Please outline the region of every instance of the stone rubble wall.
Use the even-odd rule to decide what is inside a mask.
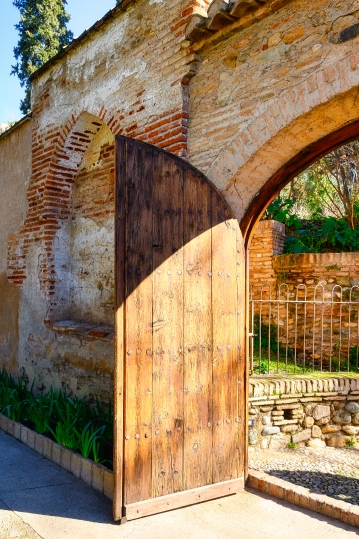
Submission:
[[[328,446],[333,447],[344,447],[355,440],[359,442],[359,377],[336,377],[269,378],[251,377],[249,384],[249,416],[250,424],[248,434],[249,450],[264,449],[277,449],[286,448],[290,442],[294,443],[299,447],[306,446],[317,448]]]

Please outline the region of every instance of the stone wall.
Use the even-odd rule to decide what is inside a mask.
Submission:
[[[6,285],[18,295],[11,314],[19,323],[11,333],[17,371],[34,378],[39,389],[51,386],[66,388],[69,392],[108,399],[112,395],[113,351],[113,172],[113,136],[120,134],[150,143],[187,159],[205,173],[223,193],[240,220],[259,191],[281,167],[297,154],[309,155],[312,143],[359,118],[359,101],[357,97],[359,37],[355,30],[359,15],[359,0],[334,4],[329,0],[318,0],[314,2],[277,0],[243,3],[256,8],[244,14],[241,9],[229,17],[233,24],[222,26],[224,14],[218,10],[222,3],[205,0],[127,0],[32,76],[31,155],[17,160],[24,178],[33,170],[28,189],[24,182],[19,198],[19,206],[27,208],[27,214],[10,230],[14,233],[1,239],[3,250],[8,252]],[[186,28],[195,12],[212,21],[202,40],[186,38]],[[1,336],[1,346],[8,351],[7,337]]]
[[[327,445],[331,447],[344,447],[354,439],[359,441],[359,378],[331,377],[315,378],[273,379],[252,377],[249,384],[250,388],[249,397],[249,417],[254,423],[249,428],[249,450],[262,449],[275,449],[286,448],[290,442],[295,443],[298,447],[307,446],[320,448]]]

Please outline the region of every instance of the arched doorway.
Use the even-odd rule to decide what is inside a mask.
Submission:
[[[359,119],[333,132],[310,145],[297,154],[287,163],[271,176],[252,201],[240,223],[241,228],[246,246],[249,246],[254,227],[269,204],[284,187],[296,176],[321,157],[326,154],[355,139],[359,136]]]
[[[116,218],[117,343],[115,377],[115,480],[114,519],[124,521],[234,493],[244,487],[246,443],[245,266],[244,244],[238,223],[224,198],[202,173],[178,157],[138,141],[119,136],[116,140],[117,177]]]

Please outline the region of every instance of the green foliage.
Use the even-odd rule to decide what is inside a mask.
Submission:
[[[96,462],[108,462],[111,466],[112,456],[113,434],[113,413],[111,403],[105,411],[97,399],[93,406],[78,397],[70,398],[62,391],[55,391],[51,388],[47,394],[35,397],[32,386],[29,390],[27,382],[20,380],[16,382],[3,370],[0,374],[0,412],[14,420],[22,423],[39,433],[53,438],[56,442],[70,449],[77,451],[87,458],[91,458]]]
[[[31,86],[29,80],[29,76],[57,53],[72,40],[73,34],[68,30],[66,26],[70,18],[65,9],[66,0],[13,0],[13,5],[19,9],[20,13],[20,22],[14,26],[18,30],[19,36],[18,44],[14,49],[14,55],[17,62],[12,68],[11,74],[17,75],[20,81],[21,86],[25,88],[25,99],[21,101],[20,109],[25,115],[31,110],[31,102],[30,98]]]
[[[264,214],[264,219],[273,219],[286,224],[287,234],[284,252],[296,254],[312,252],[316,253],[333,252],[348,252],[359,251],[359,140],[355,140],[324,156],[311,165],[307,170],[300,174],[285,187],[280,194],[269,206]]]
[[[349,447],[355,447],[357,444],[356,438],[352,437],[346,441],[346,445]]]
[[[339,219],[331,216],[323,218],[320,220],[305,220],[292,213],[294,205],[293,201],[289,199],[283,199],[280,195],[269,205],[264,216],[268,219],[273,219],[285,224],[287,228],[287,234],[285,242],[284,253],[288,254],[336,252],[359,252],[359,229],[351,229],[345,219]]]
[[[291,449],[296,449],[297,447],[297,445],[293,442],[289,442],[288,444],[288,448]]]

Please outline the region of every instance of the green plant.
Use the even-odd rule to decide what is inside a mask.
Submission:
[[[293,450],[297,448],[297,447],[296,443],[295,443],[291,441],[291,442],[288,443],[288,447],[289,449],[293,449]]]
[[[57,443],[66,447],[73,450],[78,450],[78,441],[74,430],[73,425],[65,427],[62,423],[58,422],[54,431],[48,424],[47,427],[48,429]]]
[[[357,443],[356,438],[352,437],[350,438],[346,441],[346,445],[349,447],[353,447],[356,446]]]
[[[90,453],[93,452],[94,445],[97,443],[94,453],[97,459],[98,458],[99,446],[98,441],[103,435],[105,430],[105,426],[100,427],[96,430],[94,430],[91,420],[84,428],[80,433],[77,429],[73,429],[77,438],[78,444],[79,449],[81,453],[85,458],[89,458]]]
[[[0,412],[14,420],[20,422],[42,434],[51,437],[59,444],[79,452],[88,458],[92,458],[97,462],[108,463],[111,467],[112,461],[113,431],[113,410],[110,402],[107,408],[96,399],[93,404],[77,397],[68,397],[64,391],[56,391],[51,388],[47,394],[34,395],[34,382],[28,390],[28,383],[25,379],[14,380],[4,369],[0,374]]]

